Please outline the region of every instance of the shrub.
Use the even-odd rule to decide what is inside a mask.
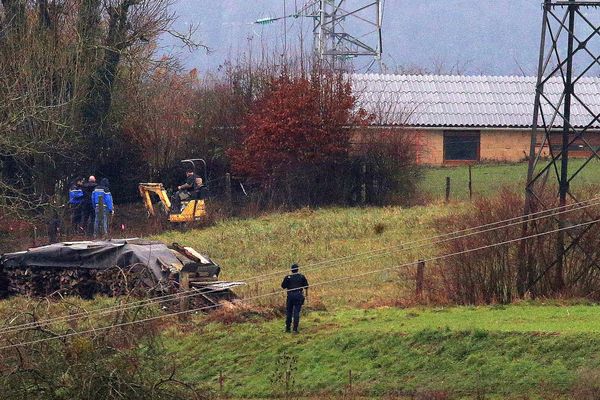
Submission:
[[[571,390],[571,395],[575,398],[581,400],[600,400],[600,371],[596,369],[583,369],[578,371],[577,378]]]
[[[161,324],[151,321],[142,324],[112,328],[85,335],[54,339],[3,350],[0,354],[0,383],[3,389],[3,399],[94,399],[206,399],[211,394],[198,383],[190,384],[179,379],[177,366],[167,353],[160,334]],[[2,345],[47,339],[53,336],[90,328],[85,321],[77,321],[67,328],[55,326],[34,328],[5,336]],[[113,323],[135,321],[153,315],[157,312],[140,309],[117,312]],[[14,320],[26,320],[25,316],[35,315],[35,311],[29,310]],[[99,320],[88,321],[92,326],[98,326]],[[72,312],[81,311],[71,304]]]
[[[444,287],[451,301],[468,304],[485,303],[507,303],[524,296],[569,296],[599,298],[597,290],[600,280],[596,265],[599,255],[600,244],[599,227],[595,225],[569,230],[566,246],[571,248],[564,260],[564,269],[561,274],[556,266],[557,233],[552,233],[502,245],[496,244],[524,237],[523,226],[518,219],[523,213],[524,196],[508,189],[502,189],[496,197],[478,199],[466,210],[438,220],[436,226],[440,233],[448,233],[514,218],[512,226],[499,225],[497,229],[486,228],[487,231],[446,241],[442,247],[442,254],[451,254],[465,252],[443,260],[439,270]],[[600,214],[600,207],[595,206],[565,213],[566,224],[576,224],[597,219],[592,216]],[[558,228],[557,217],[553,215],[532,222],[525,236],[552,231]],[[555,192],[550,187],[542,199],[548,210],[556,206]],[[582,235],[579,240],[569,239],[569,235]],[[465,251],[482,247],[483,249],[471,252]]]
[[[416,137],[412,132],[398,129],[388,129],[379,131],[367,131],[359,135],[359,143],[355,143],[357,160],[366,166],[367,198],[369,203],[379,205],[402,202],[406,202],[415,195],[421,174],[421,170],[417,164]]]
[[[408,197],[415,191],[419,175],[416,165],[416,152],[412,136],[395,131],[374,132],[357,132],[374,118],[358,108],[348,77],[342,74],[316,68],[311,76],[284,74],[272,80],[270,85],[254,103],[242,127],[243,140],[240,146],[229,151],[233,172],[243,177],[261,193],[259,201],[264,205],[274,206],[283,204],[291,207],[314,206],[329,204],[357,203],[361,201],[361,191],[365,191],[367,204],[381,204],[396,202],[397,196]]]
[[[366,123],[366,114],[362,111],[354,111],[355,100],[352,95],[350,82],[341,74],[319,70],[310,77],[284,74],[272,81],[270,87],[254,104],[242,128],[244,138],[241,147],[230,151],[233,171],[259,184],[262,191],[267,194],[269,203],[284,203],[294,206],[308,204],[313,205],[339,200],[343,195],[347,173],[347,164],[350,147],[351,126]]]

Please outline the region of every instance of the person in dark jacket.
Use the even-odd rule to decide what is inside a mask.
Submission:
[[[69,201],[68,203],[71,210],[71,220],[73,232],[77,232],[82,222],[82,206],[84,194],[83,191],[83,177],[77,177],[72,185],[69,189]]]
[[[171,200],[173,213],[181,213],[182,202],[187,201],[198,198],[197,194],[199,193],[200,188],[203,184],[202,180],[199,176],[195,174],[193,169],[188,169],[186,172],[186,180],[184,184],[177,187],[177,191],[174,195]]]
[[[87,235],[91,237],[93,233],[95,222],[95,209],[92,202],[92,194],[97,185],[95,176],[90,176],[87,181],[87,182],[83,184],[82,213],[82,221],[81,225],[82,229]]]
[[[92,203],[95,211],[94,234],[95,238],[100,232],[100,228],[102,228],[102,235],[108,235],[108,213],[113,214],[114,212],[112,195],[109,188],[109,181],[106,177],[100,181],[100,185],[96,186],[92,194]]]
[[[293,332],[298,333],[301,308],[305,300],[303,290],[306,290],[306,294],[308,297],[308,282],[305,276],[299,273],[299,266],[296,264],[292,264],[291,269],[291,274],[286,276],[283,280],[281,287],[287,291],[286,314],[286,332],[290,332],[290,329],[293,325]]]

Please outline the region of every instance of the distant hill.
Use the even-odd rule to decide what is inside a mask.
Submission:
[[[541,0],[387,0],[385,5],[384,28],[384,63],[389,66],[423,67],[433,71],[437,69],[449,70],[457,64],[462,72],[474,74],[535,74],[541,22]],[[177,50],[189,67],[198,67],[201,71],[217,66],[230,56],[234,57],[242,51],[247,50],[251,42],[257,55],[261,47],[272,48],[283,43],[283,22],[278,22],[265,26],[256,25],[252,22],[262,17],[283,15],[283,0],[223,0],[218,2],[205,0],[179,0],[174,7],[179,17],[177,28],[184,31],[191,23],[199,24],[198,38],[214,50],[210,55],[201,50],[193,53],[181,49]],[[299,28],[302,23],[308,32],[310,22],[290,19],[288,23],[288,43],[298,43]],[[294,0],[286,0],[287,14],[293,12]],[[165,39],[165,45],[173,44],[172,39]],[[359,66],[369,62],[363,60]],[[297,5],[304,0],[296,0]]]

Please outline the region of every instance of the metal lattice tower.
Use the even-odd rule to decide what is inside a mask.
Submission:
[[[586,78],[600,76],[600,1],[544,0],[542,30],[528,172],[527,177],[525,215],[555,206],[564,207],[570,202],[579,202],[572,190],[572,185],[591,162],[600,160],[598,134],[600,126],[600,104],[578,93],[578,88],[586,83]],[[532,288],[543,274],[553,273],[554,288],[561,291],[565,285],[565,263],[569,252],[577,251],[584,256],[589,264],[600,268],[597,257],[585,251],[581,245],[582,238],[593,225],[589,225],[586,229],[578,231],[562,230],[557,233],[556,254],[553,262],[540,268],[536,274],[525,260],[519,270],[519,281],[521,294]],[[574,151],[586,156],[585,161],[575,169],[570,163],[569,154]],[[570,223],[563,213],[556,217],[557,228],[566,228]],[[558,188],[554,201],[545,194],[551,188]],[[524,231],[535,230],[535,224],[528,222],[524,227]]]
[[[382,47],[382,30],[383,8],[382,0],[321,0],[307,3],[305,8],[313,19],[314,23],[313,31],[314,35],[314,51],[319,60],[334,66],[351,58],[368,56],[377,61],[381,59]]]

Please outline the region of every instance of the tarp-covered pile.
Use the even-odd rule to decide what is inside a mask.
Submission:
[[[221,269],[207,257],[202,256],[199,263],[167,247],[164,243],[138,239],[119,239],[103,241],[64,242],[27,250],[22,252],[5,254],[0,257],[0,295],[22,294],[32,296],[46,296],[57,292],[66,295],[78,295],[86,298],[98,294],[114,295],[129,294],[133,290],[148,290],[171,291],[170,286],[177,284],[177,274],[184,268],[202,269],[209,276],[216,278]]]

